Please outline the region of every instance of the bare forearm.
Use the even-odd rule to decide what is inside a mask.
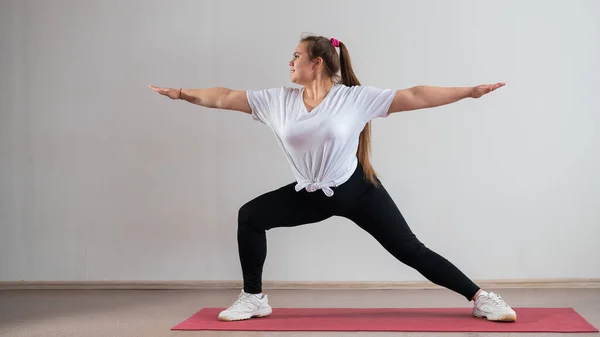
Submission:
[[[419,102],[419,105],[424,108],[428,108],[440,106],[453,103],[466,98],[472,97],[473,87],[450,87],[428,86],[416,86],[410,89],[415,100]]]
[[[221,108],[224,106],[224,102],[228,95],[231,91],[231,89],[220,87],[214,87],[216,88],[194,89],[183,89],[179,92],[181,93],[180,99],[187,101],[191,103],[195,104],[209,108]]]
[[[388,112],[390,113],[403,111],[407,111],[435,107],[453,103],[466,98],[478,98],[499,88],[505,85],[504,81],[489,85],[480,85],[473,87],[451,87],[429,86],[416,86],[409,88],[396,91],[394,98]]]

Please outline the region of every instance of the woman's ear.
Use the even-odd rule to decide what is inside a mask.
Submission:
[[[313,60],[314,68],[319,68],[323,63],[324,62],[322,58],[321,57],[317,57]]]

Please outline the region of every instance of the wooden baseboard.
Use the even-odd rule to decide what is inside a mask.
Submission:
[[[87,289],[100,290],[140,290],[203,289],[213,290],[228,289],[241,289],[242,281],[63,281],[16,281],[14,282],[0,282],[0,290],[37,290],[44,289],[77,290]],[[369,289],[442,289],[438,286],[427,282],[358,282],[348,282],[328,281],[318,282],[266,281],[262,283],[264,289],[312,290],[329,290],[352,289],[362,290]],[[487,289],[512,288],[553,288],[557,289],[566,288],[600,288],[600,279],[596,278],[578,279],[500,280],[484,280],[475,282],[480,286]]]

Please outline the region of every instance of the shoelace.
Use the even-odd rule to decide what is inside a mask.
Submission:
[[[228,308],[231,309],[237,308],[241,306],[242,306],[248,302],[249,302],[250,298],[249,296],[240,295],[239,298]]]
[[[503,307],[507,307],[507,305],[505,301],[501,298],[501,296],[492,292],[490,292],[487,297],[493,302],[499,306]]]

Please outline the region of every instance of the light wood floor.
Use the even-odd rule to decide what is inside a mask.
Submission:
[[[0,337],[59,337],[66,336],[89,337],[93,336],[154,337],[176,336],[183,337],[209,336],[213,337],[271,336],[293,336],[297,337],[322,336],[440,336],[446,337],[463,336],[525,336],[529,337],[548,336],[559,336],[598,337],[600,334],[540,334],[416,333],[397,333],[293,332],[256,332],[170,331],[172,327],[190,316],[202,307],[225,307],[238,297],[239,290],[21,290],[0,290]],[[468,307],[472,305],[463,298],[446,290],[276,290],[268,292],[272,307],[450,307]],[[485,289],[499,292],[513,307],[526,306],[553,307],[573,307],[594,326],[600,327],[600,289]]]

